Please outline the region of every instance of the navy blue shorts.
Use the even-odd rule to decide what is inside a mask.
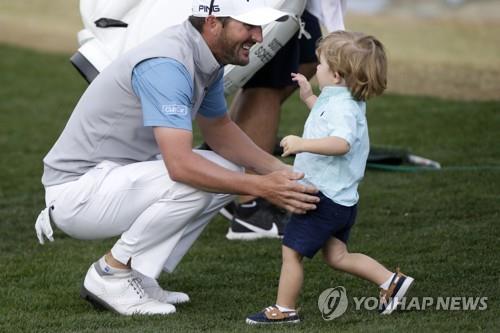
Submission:
[[[296,251],[305,257],[312,258],[326,243],[331,237],[335,237],[345,243],[348,241],[350,231],[355,222],[357,210],[357,205],[349,207],[337,204],[325,196],[321,192],[317,195],[320,197],[320,201],[317,205],[317,209],[310,211],[306,214],[302,215],[293,214],[290,220],[286,226],[283,241],[284,245]]]
[[[290,73],[298,71],[299,64],[310,63],[316,63],[318,60],[315,53],[317,41],[322,35],[319,23],[317,18],[305,10],[302,15],[302,19],[305,23],[305,29],[310,33],[312,38],[308,40],[304,35],[298,40],[298,33],[293,36],[277,53],[273,58],[258,71],[253,76],[242,88],[273,88],[280,89],[295,84],[291,79]]]

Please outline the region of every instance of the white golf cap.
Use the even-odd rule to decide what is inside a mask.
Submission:
[[[276,21],[286,20],[290,14],[273,8],[273,3],[276,1],[264,0],[193,0],[192,4],[192,15],[196,17],[206,17],[210,15],[218,17],[230,17],[238,21],[252,25],[261,26]]]

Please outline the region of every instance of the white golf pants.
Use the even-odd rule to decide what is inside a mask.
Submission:
[[[176,266],[215,214],[225,205],[233,199],[232,195],[206,192],[171,180],[162,160],[128,164],[123,166],[109,161],[102,162],[75,181],[46,188],[46,207],[52,207],[50,213],[52,221],[65,233],[77,239],[101,239],[122,235],[111,250],[113,257],[124,264],[131,260],[132,268],[150,277],[157,278],[162,270],[171,272]],[[241,172],[244,170],[211,151],[193,150],[197,153],[225,168]]]

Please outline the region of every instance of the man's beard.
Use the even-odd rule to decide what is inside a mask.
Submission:
[[[231,64],[241,66],[246,66],[249,62],[249,56],[244,58],[240,53],[244,50],[243,47],[244,44],[248,43],[247,41],[240,43],[232,43],[228,41],[224,36],[221,40],[222,49],[224,52],[220,60],[224,64]]]

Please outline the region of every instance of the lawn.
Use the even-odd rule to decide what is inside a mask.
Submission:
[[[361,200],[358,220],[351,236],[350,249],[372,255],[391,268],[398,266],[417,280],[410,295],[415,297],[462,296],[488,297],[487,310],[481,311],[401,311],[387,317],[380,317],[376,311],[358,310],[351,304],[344,315],[332,321],[323,321],[317,306],[318,295],[327,288],[344,285],[349,296],[377,296],[377,288],[366,282],[328,269],[319,258],[305,262],[306,280],[300,303],[303,324],[291,327],[266,327],[265,331],[325,331],[350,332],[381,331],[388,332],[499,331],[500,265],[500,180],[500,102],[465,102],[414,96],[386,95],[370,102],[368,114],[372,143],[407,148],[413,152],[441,162],[444,170],[431,172],[388,172],[368,170],[360,191]],[[171,332],[208,331],[221,332],[264,331],[244,324],[244,316],[271,304],[274,300],[280,266],[280,243],[277,239],[251,242],[229,242],[224,237],[228,224],[220,217],[215,218],[175,272],[161,277],[160,284],[190,293],[193,302],[178,307],[178,314],[166,317],[124,317],[96,310],[78,296],[80,285],[89,265],[112,246],[114,240],[87,242],[74,240],[56,230],[55,243],[38,245],[33,227],[36,216],[43,205],[43,189],[40,183],[42,160],[62,129],[73,107],[86,85],[69,63],[68,55],[46,54],[0,45],[0,172],[0,332]],[[295,95],[286,105],[280,132],[300,134],[307,113]]]

